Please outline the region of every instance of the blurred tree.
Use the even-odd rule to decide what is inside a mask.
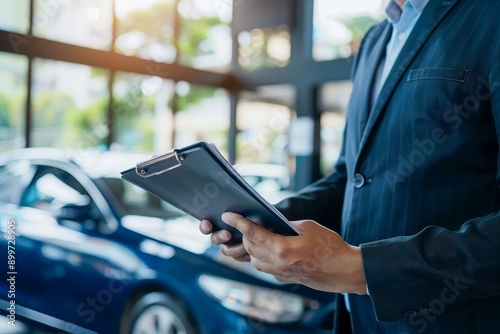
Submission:
[[[72,96],[66,93],[48,90],[44,90],[35,96],[33,101],[33,127],[63,127],[66,113],[70,113],[76,111],[76,104]]]
[[[128,33],[137,32],[143,33],[148,40],[143,40],[144,43],[137,48],[131,55],[137,56],[144,47],[151,42],[155,42],[163,45],[172,43],[173,32],[175,3],[171,1],[164,1],[160,2],[156,2],[147,8],[136,9],[128,12],[126,16],[122,18],[117,17],[117,37]]]
[[[64,141],[66,145],[83,148],[98,147],[104,145],[107,134],[107,128],[105,123],[106,117],[105,117],[108,104],[108,100],[106,99],[96,100],[94,104],[82,109],[74,109],[73,112],[67,113],[63,123],[65,123],[64,130]]]
[[[34,95],[32,101],[33,111],[32,124],[36,139],[41,141],[35,145],[63,145],[97,146],[103,144],[107,135],[106,114],[108,106],[108,99],[97,99],[90,94],[88,98],[90,105],[80,109],[71,95],[66,93],[48,90],[43,90]],[[181,28],[177,50],[182,60],[182,64],[191,65],[195,57],[211,51],[200,46],[209,39],[210,28],[220,25],[229,26],[215,12],[195,17],[179,15],[175,6],[178,1],[166,0],[155,2],[148,7],[131,11],[124,17],[117,18],[117,36],[133,32],[141,32],[147,37],[145,46],[152,42],[164,45],[173,43],[173,30],[175,14],[179,17]],[[114,98],[114,130],[119,129],[122,133],[135,131],[141,134],[142,149],[152,150],[155,130],[151,125],[155,107],[155,95],[146,96],[140,89],[140,83],[129,82],[130,87],[124,97]],[[0,94],[0,127],[20,129],[20,123],[24,118],[19,116],[24,109],[22,105],[27,97],[23,96],[17,99],[7,94]],[[184,110],[216,94],[216,88],[191,85],[189,93],[178,97],[176,102],[179,110]],[[91,68],[91,78],[107,75],[107,70]],[[138,48],[133,55],[140,54]]]
[[[145,95],[141,88],[143,82],[147,77],[138,75],[126,74],[117,75],[117,80],[121,81],[125,81],[129,88],[126,93],[122,96],[114,98],[114,113],[113,138],[122,145],[127,150],[150,152],[154,149],[154,122],[153,122],[155,106],[155,95]]]
[[[262,29],[260,28],[256,28],[251,31],[242,33],[251,41],[246,45],[239,45],[239,63],[242,68],[247,71],[255,71],[265,68],[284,67],[289,63],[290,55],[290,38],[289,27],[285,25],[281,26]],[[276,58],[271,49],[275,51],[279,48],[282,59]],[[276,42],[279,46],[277,49]]]
[[[182,111],[187,110],[191,106],[195,105],[199,103],[203,100],[207,98],[213,97],[217,89],[218,88],[190,84],[189,92],[186,94],[176,96],[176,104],[177,110]]]
[[[174,24],[173,20],[174,14],[179,15],[181,27],[181,34],[179,38],[178,45],[180,55],[183,64],[192,64],[193,59],[197,56],[202,54],[206,51],[199,47],[201,43],[209,38],[208,32],[210,28],[220,24],[228,24],[221,20],[218,16],[206,16],[202,15],[195,18],[184,16],[175,12],[174,2],[166,1],[154,3],[147,8],[130,11],[126,17],[118,20],[118,35],[135,31],[147,32],[149,37],[160,42],[165,39],[165,35],[166,27],[170,27]],[[178,110],[184,110],[191,104],[197,104],[204,98],[213,96],[215,88],[203,87],[192,85],[188,95],[180,96],[176,100]],[[117,100],[115,106],[116,111],[123,120],[127,117],[125,113],[134,113],[131,109],[121,104]],[[138,93],[130,93],[125,99],[129,105],[139,97]],[[173,15],[164,15],[169,12]]]
[[[12,127],[11,113],[10,106],[10,100],[4,95],[0,93],[0,127]]]
[[[353,55],[356,55],[358,52],[360,44],[364,36],[368,31],[372,27],[379,23],[382,21],[371,16],[360,16],[348,19],[343,22],[347,28],[351,31],[353,37],[350,43],[349,42]]]
[[[373,26],[379,23],[381,21],[376,19],[371,16],[358,16],[360,17],[355,17],[344,21],[345,26],[352,32],[354,40],[358,40],[362,39],[368,30]]]
[[[201,48],[201,46],[209,37],[208,33],[210,29],[220,24],[224,24],[220,18],[216,16],[209,17],[205,16],[195,19],[185,17],[181,15],[180,17],[181,25],[182,26],[178,44],[180,57],[183,64],[192,65],[195,57],[213,52],[213,50]]]
[[[12,107],[12,100],[4,94],[0,94],[0,141],[1,143],[0,148],[0,152],[13,148],[10,142],[12,140],[15,138],[15,134],[19,129],[19,116],[15,117],[14,109]]]

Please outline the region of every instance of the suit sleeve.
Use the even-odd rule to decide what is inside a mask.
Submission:
[[[431,311],[434,303],[452,304],[471,299],[500,296],[500,212],[494,212],[487,216],[468,221],[457,231],[452,231],[439,227],[428,227],[415,236],[407,237],[399,237],[361,245],[364,269],[369,293],[379,321],[395,321],[406,317]],[[497,130],[497,137],[500,146],[500,42],[494,53],[489,79],[492,110]],[[500,168],[497,172],[497,184],[500,179]]]
[[[379,321],[393,321],[400,320],[409,312],[425,312],[433,309],[432,301],[438,300],[447,305],[474,298],[485,298],[500,294],[500,212],[470,221],[457,231],[451,231],[437,227],[429,227],[413,237],[400,237],[361,245],[365,273],[371,298]]]
[[[276,205],[279,211],[283,213],[287,219],[292,220],[312,219],[326,227],[336,231],[340,231],[341,217],[347,176],[344,157],[342,153],[339,159],[335,166],[335,171],[303,189],[293,196],[282,201]]]

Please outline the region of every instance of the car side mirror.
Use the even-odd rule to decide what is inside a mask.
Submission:
[[[61,220],[82,221],[90,220],[94,220],[95,218],[94,210],[90,204],[80,205],[74,204],[70,203],[72,204],[67,204],[61,207],[57,215],[57,219]]]

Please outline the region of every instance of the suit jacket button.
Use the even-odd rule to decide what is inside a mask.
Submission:
[[[364,176],[362,174],[356,173],[353,180],[355,188],[361,188],[365,185],[366,181]]]

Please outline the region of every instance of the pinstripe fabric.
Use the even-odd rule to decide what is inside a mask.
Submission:
[[[430,0],[392,69],[373,109],[368,113],[371,87],[377,64],[390,33],[390,25],[387,21],[372,29],[363,41],[354,71],[354,86],[348,110],[344,149],[333,173],[278,206],[290,219],[312,218],[341,233],[348,243],[361,246],[370,296],[349,296],[355,333],[455,333],[500,333],[500,245],[499,142],[497,134],[500,130],[500,2],[496,0]],[[360,177],[364,178],[364,185],[358,182]]]

